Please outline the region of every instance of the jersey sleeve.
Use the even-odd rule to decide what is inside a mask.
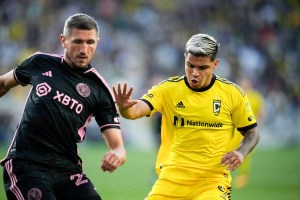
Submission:
[[[101,132],[108,128],[119,128],[120,130],[120,118],[116,108],[115,103],[111,94],[108,90],[109,89],[107,89],[103,91],[101,95],[101,102],[97,107],[94,113],[96,122],[97,122],[100,128]]]
[[[140,99],[148,104],[151,110],[151,112],[149,116],[151,116],[156,112],[162,112],[162,105],[161,100],[164,98],[162,94],[163,94],[162,89],[163,88],[162,85],[158,85],[154,86],[150,89],[149,89],[147,93],[143,95]]]
[[[37,56],[32,56],[26,59],[18,66],[14,69],[14,77],[17,82],[23,86],[30,84],[32,75],[32,70],[34,65],[34,61],[36,57]]]
[[[239,131],[246,131],[257,126],[257,122],[252,110],[250,103],[246,94],[242,95],[243,94],[240,93],[236,94],[234,99],[235,99],[236,108],[234,110],[232,114],[232,119],[235,125]]]

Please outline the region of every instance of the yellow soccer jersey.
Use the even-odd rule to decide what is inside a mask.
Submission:
[[[173,77],[151,88],[141,99],[148,103],[152,110],[151,115],[156,112],[162,113],[161,137],[162,142],[159,151],[157,159],[156,167],[158,174],[160,166],[172,168],[176,171],[173,177],[180,182],[193,181],[200,177],[211,177],[215,175],[221,178],[230,176],[225,167],[222,167],[220,163],[223,155],[232,149],[233,137],[235,126],[240,130],[247,130],[256,126],[256,120],[253,114],[246,95],[239,86],[227,80],[214,75],[210,85],[197,91],[188,87],[187,81],[185,76],[179,77]]]

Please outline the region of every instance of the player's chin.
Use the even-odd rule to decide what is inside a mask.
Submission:
[[[83,68],[87,67],[89,64],[91,59],[90,59],[87,57],[84,58],[80,57],[76,57],[75,61],[74,59],[75,62],[74,62],[76,66],[76,67]]]
[[[86,68],[87,67],[89,63],[87,62],[77,62],[75,66],[77,67],[75,68]]]

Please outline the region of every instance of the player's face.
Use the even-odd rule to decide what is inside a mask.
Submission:
[[[195,56],[192,54],[188,53],[185,59],[185,70],[188,82],[191,88],[195,89],[199,89],[205,87],[209,85],[211,81],[213,72],[216,68],[218,64],[218,58],[213,61],[210,60],[210,57],[200,57]]]
[[[64,59],[72,66],[70,67],[83,68],[87,67],[94,55],[97,45],[99,39],[97,35],[96,29],[90,30],[71,29],[69,35],[61,35],[61,40],[62,46],[65,48]]]

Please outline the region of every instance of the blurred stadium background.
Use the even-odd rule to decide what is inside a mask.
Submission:
[[[72,0],[0,0],[0,71],[1,75],[13,68],[28,56],[37,51],[48,53],[62,54],[63,50],[60,44],[59,37],[62,32],[64,21],[68,16],[77,12],[83,12],[95,17],[100,27],[100,42],[92,64],[112,86],[125,81],[135,86],[134,98],[138,98],[152,85],[170,76],[184,74],[184,59],[183,54],[186,41],[195,33],[207,33],[215,37],[221,45],[219,56],[220,62],[216,74],[237,82],[244,75],[251,81],[256,89],[262,93],[265,101],[264,108],[264,119],[260,122],[261,138],[253,164],[253,175],[248,188],[237,191],[242,195],[238,199],[246,199],[257,193],[266,194],[266,196],[256,196],[252,199],[300,199],[300,174],[299,170],[300,118],[300,4],[299,0],[209,0],[205,1],[195,0]],[[116,200],[121,199],[131,200],[142,199],[151,187],[151,180],[154,176],[155,153],[157,149],[157,117],[129,121],[121,118],[125,143],[129,150],[128,161],[120,171],[113,175],[100,174],[99,179],[107,181],[102,183],[107,189],[106,199]],[[20,120],[29,87],[20,87],[14,89],[8,94],[0,99],[0,152],[2,157],[10,142],[17,124]],[[100,157],[92,157],[88,151],[97,152],[97,149],[104,150],[102,141],[94,120],[89,126],[86,141],[82,145],[83,153],[87,158],[86,166],[96,165],[86,170],[91,174],[98,174]],[[3,192],[1,179],[0,184],[0,199],[5,199]],[[126,191],[120,189],[122,183]],[[95,147],[95,141],[101,144]],[[132,181],[132,187],[127,186]],[[111,186],[115,190],[108,190]]]

